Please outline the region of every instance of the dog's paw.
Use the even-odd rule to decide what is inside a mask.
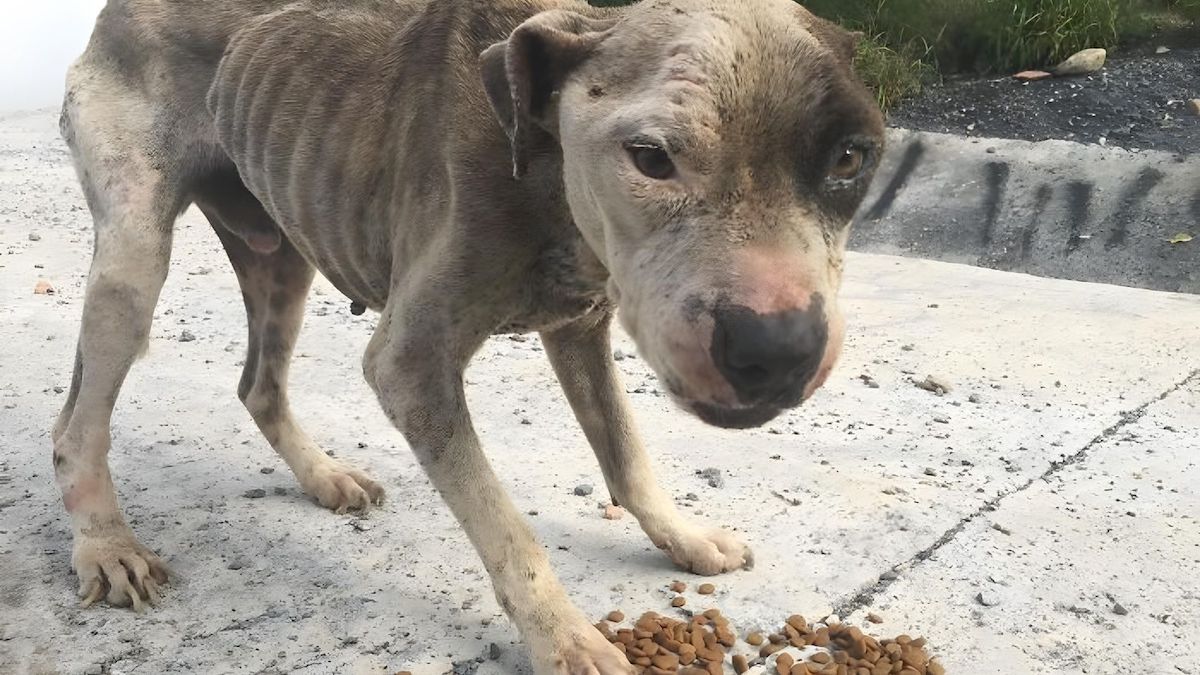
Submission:
[[[753,554],[750,548],[732,533],[722,529],[705,530],[690,530],[676,534],[662,547],[675,564],[681,568],[696,574],[709,576],[744,568],[749,569],[753,567]]]
[[[384,489],[362,471],[346,466],[332,459],[319,465],[301,479],[302,487],[306,493],[313,497],[323,506],[340,514],[349,511],[368,511],[371,506],[381,504],[384,498]]]
[[[159,599],[159,586],[168,582],[169,571],[164,562],[152,551],[140,543],[126,525],[122,524],[91,534],[76,533],[72,561],[72,565],[80,580],[79,593],[84,608],[102,600],[116,607],[132,606],[134,610],[140,612],[148,605],[156,605]]]
[[[555,641],[540,649],[534,645],[533,658],[537,675],[634,675],[637,671],[622,653],[611,644],[593,627],[585,623],[577,630],[559,631]]]

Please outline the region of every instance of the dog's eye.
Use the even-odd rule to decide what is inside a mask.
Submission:
[[[676,171],[675,166],[667,152],[662,148],[654,145],[642,144],[632,144],[627,149],[634,163],[639,172],[648,177],[657,180],[665,180],[674,176]]]
[[[852,180],[858,177],[862,171],[866,162],[866,150],[853,145],[847,145],[836,159],[829,173],[829,179],[837,181],[845,181]]]

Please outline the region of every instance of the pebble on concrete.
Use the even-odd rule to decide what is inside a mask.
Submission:
[[[580,484],[575,487],[573,492],[577,496],[588,496],[592,494],[593,490],[593,486],[589,484]]]

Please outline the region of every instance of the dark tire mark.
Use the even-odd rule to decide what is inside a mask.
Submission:
[[[1000,213],[1000,205],[1001,199],[1005,192],[1010,174],[1010,166],[1004,162],[988,162],[985,168],[987,193],[985,197],[983,207],[985,214],[985,220],[983,229],[981,233],[981,245],[986,249],[991,247],[995,229]]]
[[[1078,249],[1082,241],[1082,230],[1088,220],[1091,206],[1091,200],[1094,189],[1093,183],[1082,181],[1072,181],[1067,186],[1067,204],[1070,218],[1069,227],[1069,236],[1066,247],[1066,254],[1069,255]]]
[[[1030,221],[1022,231],[1021,235],[1020,258],[1023,263],[1029,262],[1031,256],[1036,236],[1039,230],[1039,224],[1047,206],[1053,195],[1053,188],[1048,184],[1041,184],[1035,194],[1034,206]]]
[[[1152,167],[1146,167],[1139,174],[1136,180],[1125,189],[1121,197],[1121,203],[1113,218],[1113,228],[1104,246],[1109,249],[1121,246],[1126,242],[1130,224],[1137,215],[1152,189],[1160,183],[1165,175],[1157,169]]]
[[[926,150],[922,141],[918,140],[910,144],[904,154],[896,171],[876,202],[863,218],[872,221],[878,220],[887,214],[907,180],[918,165]]]

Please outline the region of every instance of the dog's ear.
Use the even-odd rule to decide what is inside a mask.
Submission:
[[[836,23],[817,16],[797,4],[796,10],[805,29],[827,48],[839,60],[848,65],[853,65],[858,46],[864,36],[861,31],[849,31]]]
[[[557,134],[554,96],[573,69],[587,59],[616,20],[600,20],[563,10],[549,10],[536,15],[518,26],[506,41],[492,45],[481,53],[480,62],[484,87],[499,120],[511,140],[514,176],[519,178],[526,172],[531,137],[540,129],[551,134]]]

